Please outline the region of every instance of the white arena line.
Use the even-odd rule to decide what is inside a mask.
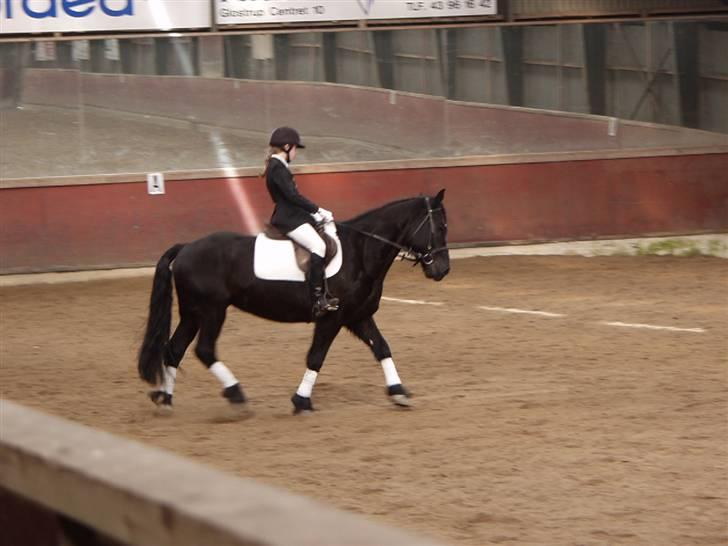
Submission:
[[[421,300],[400,299],[398,298],[386,297],[382,296],[380,300],[384,300],[394,302],[411,304],[422,305],[431,305],[440,306],[444,304],[440,302],[429,302]]]
[[[491,311],[510,313],[523,314],[528,314],[549,317],[562,317],[567,315],[558,313],[554,313],[541,311],[529,310],[514,308],[508,308],[485,306],[478,306],[479,310],[480,309]]]
[[[621,327],[638,328],[656,330],[677,331],[684,332],[703,333],[706,331],[701,328],[685,328],[666,326],[662,326],[646,324],[636,323],[610,322],[602,322],[602,324],[613,326]]]

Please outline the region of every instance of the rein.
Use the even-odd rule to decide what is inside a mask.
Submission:
[[[413,238],[427,222],[429,222],[430,230],[427,247],[424,253],[414,249],[412,246],[408,247],[396,242],[385,238],[377,234],[358,229],[348,224],[344,223],[338,224],[351,230],[382,242],[399,249],[401,253],[400,256],[402,260],[412,261],[414,266],[421,262],[425,265],[431,265],[434,261],[433,255],[440,252],[448,250],[448,247],[444,247],[432,248],[432,242],[435,231],[435,226],[433,216],[433,212],[442,210],[443,208],[431,209],[428,197],[424,197],[427,208],[427,214],[412,233],[409,238]]]

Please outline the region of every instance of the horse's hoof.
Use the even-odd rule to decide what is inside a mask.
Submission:
[[[150,391],[148,395],[150,399],[155,405],[160,406],[169,406],[171,409],[172,403],[172,395],[160,390]]]
[[[406,395],[396,394],[389,397],[391,401],[395,406],[409,408],[414,407],[411,401]]]
[[[410,399],[410,393],[400,384],[388,386],[387,393],[391,402],[395,405],[399,407],[412,407],[412,403]]]
[[[247,401],[245,396],[241,388],[239,382],[233,385],[224,389],[222,393],[223,397],[227,399],[231,404],[243,404]]]
[[[297,394],[295,394],[291,397],[291,401],[294,406],[293,415],[300,415],[311,414],[314,410],[310,397],[303,397]]]
[[[171,415],[173,411],[172,400],[172,395],[160,390],[155,391],[150,391],[148,395],[150,399],[155,405],[155,414],[159,416],[167,416]]]

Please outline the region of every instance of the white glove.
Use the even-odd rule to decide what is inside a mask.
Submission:
[[[333,222],[334,218],[332,212],[322,208],[319,208],[317,211],[318,214],[320,214],[324,222]]]
[[[323,221],[323,216],[318,212],[313,212],[315,213],[311,213],[311,215],[315,221],[315,222],[320,223]]]

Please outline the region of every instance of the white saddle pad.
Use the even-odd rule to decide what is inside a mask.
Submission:
[[[254,273],[257,278],[265,280],[290,281],[305,281],[305,275],[299,268],[296,262],[293,243],[288,240],[275,240],[269,238],[262,232],[256,237],[254,255]],[[337,244],[338,252],[325,269],[326,278],[330,278],[340,271],[342,263],[342,247],[339,239],[335,232],[333,236]]]

